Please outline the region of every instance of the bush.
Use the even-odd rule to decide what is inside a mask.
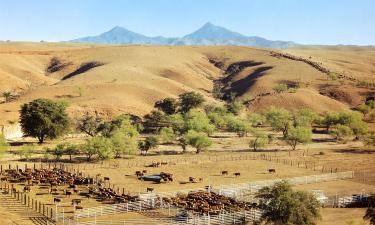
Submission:
[[[274,91],[278,93],[282,93],[288,90],[288,86],[287,85],[283,83],[278,83],[280,84],[275,85],[273,88]]]

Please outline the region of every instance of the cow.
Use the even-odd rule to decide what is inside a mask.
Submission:
[[[268,169],[269,173],[276,173],[276,170],[274,169],[269,169],[269,171]]]
[[[228,175],[228,171],[222,171],[221,174],[224,175]]]

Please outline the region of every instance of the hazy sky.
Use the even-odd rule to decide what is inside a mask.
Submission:
[[[207,22],[222,26],[234,31],[250,36],[259,36],[273,40],[293,41],[304,44],[346,44],[375,45],[375,0],[60,0],[0,0],[0,40],[55,41],[71,40],[80,37],[99,34],[118,25],[133,31],[150,36],[156,36],[160,35],[170,37],[182,36],[194,31]]]

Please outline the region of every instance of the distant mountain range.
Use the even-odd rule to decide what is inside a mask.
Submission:
[[[196,31],[181,38],[171,38],[159,36],[155,37],[150,37],[130,31],[124,28],[117,26],[110,30],[97,36],[90,36],[68,41],[69,42],[91,43],[112,44],[134,44],[157,45],[225,45],[248,46],[271,48],[285,48],[297,46],[298,44],[288,41],[273,41],[265,39],[261,37],[253,36],[246,36],[236,32],[234,32],[222,27],[214,25],[211,23],[207,23]]]

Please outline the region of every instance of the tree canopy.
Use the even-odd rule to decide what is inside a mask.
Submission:
[[[203,96],[203,95],[200,94],[195,92],[187,92],[180,95],[179,94],[180,105],[180,109],[182,113],[186,113],[187,112],[191,109],[201,106],[204,102],[205,100]]]
[[[278,131],[282,131],[282,132],[285,138],[286,137],[288,133],[288,128],[289,128],[292,116],[290,112],[287,110],[283,108],[279,108],[271,106],[265,113],[265,116],[266,120],[272,128],[273,130]]]
[[[178,103],[175,99],[171,98],[165,98],[165,99],[157,101],[154,106],[156,108],[164,112],[165,114],[170,115],[171,115],[177,112],[178,107]]]
[[[20,122],[23,134],[26,136],[34,137],[38,139],[39,143],[43,143],[46,138],[53,139],[61,136],[65,134],[69,131],[70,125],[70,119],[66,111],[66,104],[61,102],[55,102],[51,100],[45,99],[37,99],[25,104],[21,106],[20,115]]]
[[[201,152],[203,150],[205,150],[212,145],[212,142],[205,133],[200,132],[200,133],[193,130],[190,130],[186,135],[186,139],[187,143],[196,148],[196,152],[197,154]]]
[[[278,182],[272,186],[268,186],[260,189],[256,196],[256,197],[260,199],[260,207],[263,209],[262,220],[268,223],[280,225],[290,224],[291,225],[315,225],[318,218],[320,218],[320,203],[313,194],[307,192],[301,191],[294,191],[289,183],[285,181],[280,181],[282,182]]]
[[[286,142],[291,146],[292,150],[295,150],[297,145],[298,144],[302,144],[307,143],[311,141],[312,135],[311,128],[298,126],[299,127],[292,127],[290,128],[286,138]]]

